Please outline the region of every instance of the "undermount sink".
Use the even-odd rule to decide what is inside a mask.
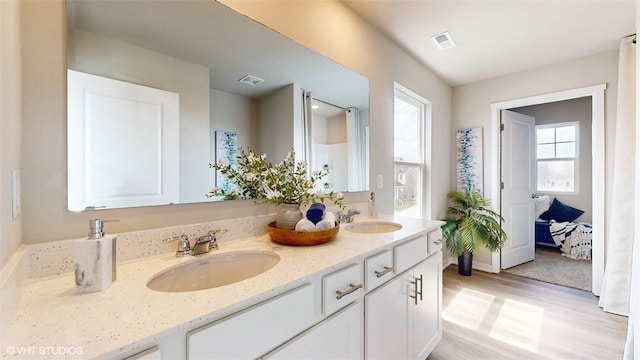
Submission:
[[[230,253],[215,255],[181,264],[162,271],[152,277],[147,283],[147,287],[153,290],[165,292],[186,292],[213,288],[234,283],[251,278],[263,273],[272,268],[280,261],[280,257],[274,253],[263,251],[239,251]]]
[[[402,228],[401,224],[389,221],[377,220],[367,221],[349,223],[342,226],[345,230],[357,233],[373,234],[378,233],[384,233],[396,231]]]

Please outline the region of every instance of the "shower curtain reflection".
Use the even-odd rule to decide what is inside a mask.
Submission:
[[[360,121],[358,109],[354,107],[344,108],[313,97],[310,92],[306,92],[304,105],[306,141],[305,149],[307,158],[309,162],[310,170],[329,170],[329,175],[325,177],[323,184],[317,184],[317,190],[330,191],[361,191],[366,188],[364,163],[365,145],[365,135],[364,128]]]

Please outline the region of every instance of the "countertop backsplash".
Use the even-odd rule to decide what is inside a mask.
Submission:
[[[275,220],[275,214],[269,215],[255,216],[244,218],[228,219],[209,222],[121,233],[117,234],[117,262],[123,262],[173,252],[177,247],[176,243],[167,243],[161,240],[185,233],[191,241],[211,230],[226,230],[217,236],[219,243],[265,234],[267,224]],[[62,274],[73,271],[74,263],[74,241],[82,238],[78,238],[30,245],[24,245],[14,254],[22,257],[17,264],[11,266],[24,273],[17,276],[17,281]],[[350,209],[357,209],[366,217],[368,204],[365,202],[345,205]],[[332,206],[327,209],[330,211],[336,211],[340,209]],[[3,283],[10,274],[4,274],[5,278],[0,278]],[[8,270],[4,266],[3,273]]]

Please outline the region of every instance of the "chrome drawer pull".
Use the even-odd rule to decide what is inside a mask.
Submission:
[[[336,291],[336,298],[339,299],[340,299],[345,296],[352,293],[357,290],[364,287],[363,286],[362,284],[353,285],[355,284],[349,284],[350,288],[347,290],[343,292],[339,290]]]
[[[414,285],[414,294],[416,295],[410,295],[409,297],[414,299],[414,305],[418,305],[418,300],[422,301],[423,299],[422,294],[423,296],[423,276],[421,273],[420,277],[414,277],[415,281],[411,281],[410,283]],[[418,282],[420,282],[420,290],[418,290]]]
[[[443,240],[441,239],[439,239],[432,242],[436,245],[438,245],[442,244]]]
[[[384,270],[383,271],[379,271],[377,270],[373,272],[375,273],[377,278],[379,278],[385,275],[393,270],[393,268],[392,267],[384,266]]]

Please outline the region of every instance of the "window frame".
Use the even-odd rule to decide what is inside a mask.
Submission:
[[[395,170],[399,167],[417,168],[416,191],[416,205],[417,213],[415,216],[420,218],[425,214],[429,215],[429,210],[426,203],[427,186],[427,172],[429,157],[426,141],[429,137],[429,133],[431,103],[427,100],[401,85],[394,82],[394,115],[393,119],[394,123],[394,150],[393,157],[394,193],[393,197],[394,205],[394,214],[402,215],[395,210],[396,202],[396,191],[395,186],[397,174]],[[395,145],[396,140],[395,133],[396,109],[395,104],[397,98],[414,106],[419,110],[417,148],[416,150],[418,158],[416,161],[396,160]]]
[[[567,122],[554,123],[537,125],[535,127],[535,150],[536,172],[536,192],[543,194],[557,194],[576,195],[580,193],[579,189],[580,179],[580,121],[569,121]],[[570,126],[575,126],[575,157],[558,157],[548,158],[539,159],[537,151],[538,145],[538,130],[551,128],[555,129]],[[538,167],[541,162],[558,162],[561,161],[574,161],[573,174],[574,187],[572,191],[550,190],[541,190],[538,186]],[[554,142],[540,143],[543,144],[553,144],[555,145],[569,142],[559,142],[554,139]]]

